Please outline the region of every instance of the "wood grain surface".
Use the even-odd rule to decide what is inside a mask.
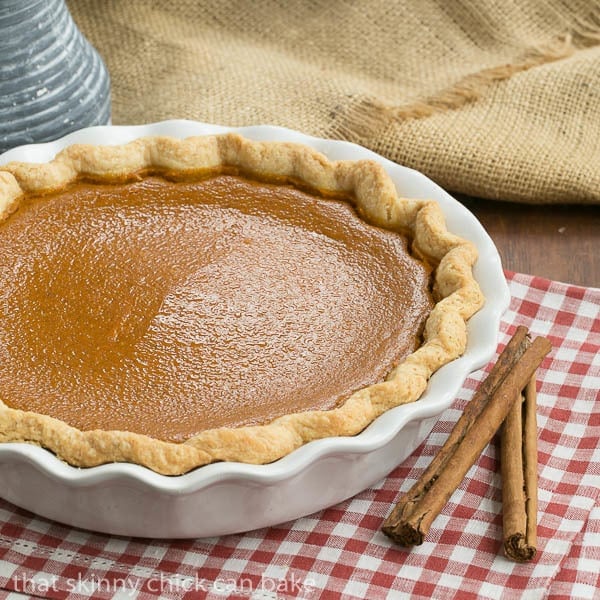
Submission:
[[[600,206],[558,205],[527,205],[485,200],[457,195],[458,199],[478,218],[495,243],[501,255],[504,268],[510,270],[544,277],[562,282],[594,287],[600,287]]]

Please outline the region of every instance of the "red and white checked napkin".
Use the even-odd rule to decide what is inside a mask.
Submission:
[[[501,490],[497,441],[490,444],[437,519],[423,545],[409,550],[397,547],[380,532],[381,524],[402,492],[410,488],[442,444],[485,372],[476,372],[466,382],[452,407],[444,413],[426,442],[383,481],[350,500],[316,514],[272,528],[218,538],[175,542],[139,540],[94,534],[51,523],[0,500],[0,589],[0,598],[40,596],[50,598],[231,598],[263,600],[279,598],[487,598],[599,598],[600,588],[600,289],[576,287],[524,275],[507,273],[513,300],[501,326],[501,347],[519,324],[526,325],[533,334],[549,337],[554,349],[538,371],[539,487],[538,554],[532,563],[515,564],[502,556]]]

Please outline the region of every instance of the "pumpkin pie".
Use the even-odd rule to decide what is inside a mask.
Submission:
[[[467,319],[482,305],[482,295],[471,273],[477,252],[471,243],[447,232],[441,211],[436,202],[401,198],[381,165],[370,161],[331,161],[309,147],[289,143],[257,142],[230,134],[181,140],[162,137],[140,139],[122,146],[70,146],[46,164],[10,163],[0,173],[0,442],[29,442],[46,448],[71,465],[87,467],[115,461],[137,463],[164,474],[176,475],[215,461],[270,462],[317,438],[356,435],[385,411],[420,398],[432,373],[465,351]]]

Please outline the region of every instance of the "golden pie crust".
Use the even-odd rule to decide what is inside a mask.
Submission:
[[[81,431],[56,418],[11,408],[0,400],[0,442],[28,442],[47,448],[72,466],[89,467],[109,462],[126,462],[140,464],[162,474],[178,475],[214,461],[236,461],[258,464],[273,462],[309,441],[332,436],[351,436],[360,432],[377,417],[393,407],[417,400],[425,390],[429,378],[437,369],[464,353],[467,339],[466,322],[483,304],[483,296],[471,272],[478,253],[473,244],[447,231],[440,207],[433,201],[399,198],[393,183],[381,166],[373,161],[331,161],[311,148],[291,143],[250,141],[236,134],[218,136],[195,137],[182,140],[164,137],[145,138],[120,146],[75,145],[64,149],[52,162],[41,164],[11,163],[0,169],[0,222],[16,210],[25,196],[59,191],[80,178],[98,181],[127,181],[155,172],[182,176],[234,167],[247,174],[297,182],[308,187],[329,193],[350,195],[360,216],[370,224],[407,234],[412,242],[412,252],[435,267],[433,291],[436,302],[425,325],[422,345],[392,370],[386,380],[356,391],[336,409],[313,410],[285,415],[263,425],[209,429],[181,443],[162,441],[138,433],[100,430]]]

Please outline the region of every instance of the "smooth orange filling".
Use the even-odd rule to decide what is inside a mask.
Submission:
[[[127,430],[171,441],[182,441],[208,428],[264,423],[288,413],[336,407],[356,390],[384,379],[390,369],[418,346],[422,326],[431,309],[428,268],[409,254],[404,236],[366,224],[346,201],[329,199],[287,184],[258,182],[236,175],[220,174],[200,180],[172,182],[154,175],[132,183],[77,183],[62,192],[25,200],[19,210],[0,225],[0,397],[8,406],[53,416],[81,429]]]

